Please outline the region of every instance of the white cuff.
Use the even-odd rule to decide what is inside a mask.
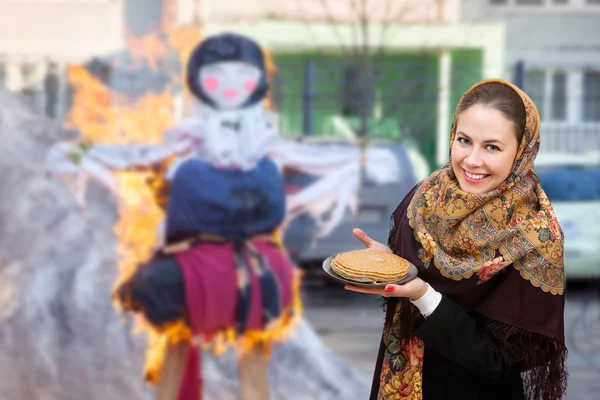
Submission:
[[[417,300],[411,301],[419,310],[424,317],[427,317],[433,313],[441,301],[442,297],[440,293],[436,291],[427,283],[428,288],[425,294]]]

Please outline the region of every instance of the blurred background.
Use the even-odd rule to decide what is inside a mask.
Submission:
[[[448,135],[455,106],[464,92],[479,79],[495,77],[507,78],[525,90],[537,104],[542,117],[541,149],[535,169],[555,208],[565,234],[567,291],[566,323],[570,371],[569,400],[600,398],[600,131],[600,0],[244,0],[0,0],[0,135],[2,166],[0,217],[0,338],[7,351],[0,371],[22,379],[24,372],[9,371],[11,365],[38,371],[19,383],[30,392],[0,382],[0,399],[79,398],[75,391],[61,392],[54,378],[62,363],[56,359],[80,333],[70,320],[90,321],[89,306],[111,313],[109,290],[117,270],[142,258],[144,234],[157,219],[144,191],[145,177],[122,173],[130,201],[116,206],[100,188],[92,189],[85,217],[69,216],[80,211],[67,200],[68,193],[43,172],[43,155],[49,144],[67,137],[82,137],[98,143],[160,143],[163,131],[194,110],[182,76],[189,51],[205,36],[230,30],[254,38],[268,54],[271,91],[267,106],[278,114],[280,133],[286,138],[311,143],[352,142],[367,138],[400,154],[408,150],[410,163],[401,165],[409,176],[396,184],[376,186],[364,181],[358,213],[347,216],[328,238],[315,240],[316,224],[306,215],[298,217],[284,232],[284,241],[295,262],[305,270],[304,287],[305,318],[318,334],[318,340],[368,385],[374,367],[383,316],[375,298],[349,293],[322,274],[321,262],[332,253],[361,247],[350,231],[356,226],[386,243],[390,213],[415,182],[448,161]],[[118,334],[130,353],[134,347],[116,326],[85,345],[95,363],[103,357],[95,346]],[[52,331],[47,342],[27,346],[16,339],[31,335],[37,323]],[[312,182],[315,177],[286,171],[287,192],[291,193]],[[134,398],[127,389],[114,387],[116,398]],[[35,293],[23,293],[23,281],[34,282]],[[135,359],[127,380],[139,379]],[[44,206],[64,204],[61,216]],[[49,351],[38,360],[30,354]],[[95,254],[80,248],[97,247]]]

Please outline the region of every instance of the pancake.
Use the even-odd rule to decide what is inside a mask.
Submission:
[[[398,282],[407,276],[410,266],[408,261],[400,257],[388,252],[377,250],[362,249],[341,253],[335,256],[331,263],[332,270],[340,276],[348,280],[363,283],[375,283],[377,284]]]

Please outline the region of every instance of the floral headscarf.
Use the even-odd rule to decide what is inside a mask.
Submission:
[[[510,86],[522,99],[526,113],[526,124],[512,170],[505,182],[493,191],[483,194],[473,194],[461,190],[450,163],[427,178],[420,184],[406,212],[417,239],[423,247],[423,254],[419,257],[425,262],[432,261],[444,276],[457,280],[469,278],[475,273],[484,282],[507,265],[511,264],[533,285],[553,294],[564,294],[563,247],[563,234],[551,205],[534,172],[534,161],[540,145],[539,114],[535,105],[527,95],[509,82],[502,80],[485,80],[471,87],[467,93],[482,85],[495,82]],[[504,256],[505,263],[493,263],[497,249]],[[451,144],[456,134],[457,120],[456,114],[450,136]]]
[[[461,190],[450,163],[421,182],[394,212],[389,244],[394,253],[408,259],[417,266],[420,276],[435,289],[463,306],[465,311],[477,313],[482,328],[493,338],[500,356],[515,364],[521,371],[526,398],[560,399],[565,391],[567,378],[566,363],[567,350],[564,344],[564,298],[563,235],[552,208],[534,172],[534,161],[540,145],[539,114],[534,104],[528,96],[509,82],[495,79],[479,82],[466,92],[488,83],[501,83],[513,89],[523,101],[526,115],[525,128],[510,175],[498,188],[486,194],[472,194]],[[423,398],[422,385],[423,360],[425,344],[413,334],[422,318],[418,310],[407,299],[389,298],[386,304],[387,314],[370,399],[419,400]],[[524,350],[517,361],[509,352],[512,345]],[[478,285],[501,273],[504,277],[484,285]],[[457,121],[455,116],[450,138],[452,144],[455,136]],[[497,262],[498,254],[503,256],[504,262]],[[437,269],[427,267],[433,261]],[[509,269],[511,263],[519,272]]]

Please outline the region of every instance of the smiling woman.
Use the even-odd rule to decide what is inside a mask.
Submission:
[[[516,92],[507,86],[499,83],[491,83],[476,88],[467,94],[461,102],[457,110],[457,121],[456,134],[452,140],[451,151],[452,169],[462,189],[472,193],[483,194],[499,186],[510,174],[524,128],[525,110],[522,102]]]
[[[393,214],[388,250],[414,264],[418,270],[418,277],[403,285],[390,284],[383,288],[359,288],[347,286],[349,290],[383,295],[390,298],[386,305],[386,317],[370,399],[463,399],[560,400],[564,394],[566,382],[564,328],[564,238],[553,209],[533,169],[540,143],[539,114],[531,99],[514,85],[500,79],[479,82],[469,90],[458,105],[451,133],[451,162],[425,179],[406,196]],[[359,229],[354,234],[369,248],[385,249]]]

